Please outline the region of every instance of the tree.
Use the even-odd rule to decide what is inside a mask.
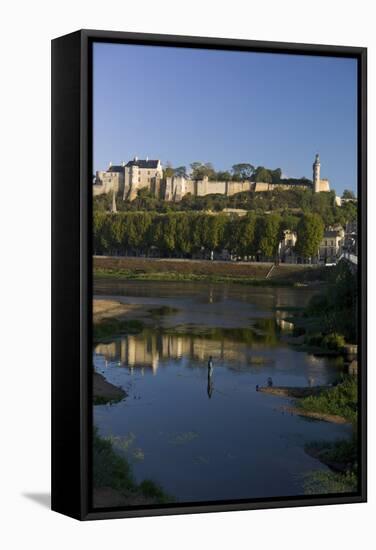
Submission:
[[[205,176],[209,178],[210,179],[215,179],[216,174],[212,164],[210,163],[205,163],[205,164],[195,161],[197,162],[192,163],[190,166],[192,170],[192,178],[195,180],[200,180],[204,178]]]
[[[324,224],[320,215],[313,213],[306,213],[301,218],[297,227],[297,237],[296,250],[298,254],[304,258],[311,258],[318,255],[318,250],[324,234]]]
[[[232,170],[233,174],[235,180],[250,180],[253,175],[255,169],[253,165],[248,163],[239,163],[232,166]]]
[[[255,215],[251,213],[240,219],[238,222],[236,230],[237,238],[237,251],[241,257],[253,255],[256,253],[255,240],[255,236],[256,220]]]
[[[163,176],[164,178],[171,177],[174,175],[174,170],[171,163],[168,161],[166,164],[166,166],[163,171]]]
[[[257,182],[272,183],[272,176],[269,170],[263,167],[264,166],[260,166],[255,170],[254,177],[255,181]]]
[[[180,177],[186,177],[187,175],[186,166],[179,166],[173,170],[175,176]]]
[[[169,213],[163,216],[162,225],[162,232],[160,244],[162,251],[166,253],[170,256],[175,249],[176,237],[176,214]]]
[[[191,229],[192,223],[190,214],[183,213],[177,217],[176,224],[176,247],[178,252],[179,252],[184,256],[191,253],[192,249]]]
[[[342,197],[344,199],[355,199],[355,195],[354,195],[353,191],[345,189],[343,192]]]
[[[276,169],[271,171],[270,171],[272,179],[272,183],[279,183],[281,182],[282,170],[279,168]]]
[[[220,171],[216,173],[216,180],[221,181],[229,181],[232,179],[232,175],[227,171]]]
[[[260,251],[262,256],[270,258],[274,257],[276,255],[278,248],[280,233],[281,216],[274,214],[260,216],[256,221],[255,238],[256,251]]]

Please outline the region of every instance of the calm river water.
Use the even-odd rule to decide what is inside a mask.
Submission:
[[[306,478],[312,471],[325,470],[324,466],[304,452],[304,444],[315,440],[333,440],[349,437],[351,432],[348,426],[309,420],[283,412],[280,408],[289,403],[287,399],[256,392],[256,384],[265,385],[268,377],[272,377],[274,385],[301,386],[326,384],[338,378],[342,367],[338,361],[298,351],[286,342],[292,327],[285,320],[291,307],[304,306],[312,294],[310,290],[289,288],[261,288],[238,285],[212,285],[193,283],[96,282],[96,295],[139,305],[142,312],[150,317],[149,326],[141,334],[119,338],[94,346],[94,366],[108,381],[125,389],[128,395],[120,404],[94,406],[94,422],[102,436],[111,436],[115,447],[130,461],[137,483],[147,478],[156,482],[178,502],[208,501],[302,495]],[[213,369],[210,377],[207,365],[210,355],[213,359]]]

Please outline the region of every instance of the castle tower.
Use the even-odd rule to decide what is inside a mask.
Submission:
[[[315,158],[315,162],[313,164],[313,191],[316,193],[320,191],[320,166],[321,168],[319,154],[317,153]]]

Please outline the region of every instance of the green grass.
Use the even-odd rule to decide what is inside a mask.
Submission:
[[[335,464],[340,470],[354,470],[357,466],[358,454],[357,443],[357,439],[354,435],[350,440],[339,440],[334,442],[320,441],[315,441],[310,443],[305,446],[307,453],[317,457],[322,462],[328,465]]]
[[[94,324],[93,333],[94,340],[96,341],[117,335],[124,334],[137,334],[143,330],[144,326],[142,322],[138,320],[121,320],[114,318],[110,319],[104,319],[99,322]]]
[[[260,279],[242,276],[223,276],[208,274],[180,273],[172,271],[166,272],[147,272],[140,270],[112,269],[94,268],[94,276],[100,278],[105,278],[119,280],[163,281],[172,282],[198,282],[221,283],[235,283],[253,286],[274,286],[278,287],[283,286],[298,286],[294,282],[282,279]]]
[[[127,461],[115,452],[110,441],[103,438],[98,435],[95,429],[93,439],[93,483],[95,487],[110,487],[119,491],[134,491],[136,487],[130,466]]]
[[[93,435],[93,484],[95,488],[106,487],[110,487],[120,492],[128,494],[131,493],[140,494],[153,499],[157,503],[162,503],[171,502],[173,499],[166,494],[159,485],[151,480],[147,479],[139,484],[135,482],[130,465],[125,458],[116,453],[110,440],[100,437],[96,428]]]
[[[341,416],[353,424],[357,421],[358,401],[358,392],[357,377],[347,376],[337,386],[323,391],[319,396],[312,396],[300,399],[297,403],[297,407],[309,412],[314,412]]]
[[[346,474],[342,474],[330,471],[315,471],[317,472],[312,472],[307,475],[304,482],[304,488],[305,494],[312,495],[339,493],[353,493],[357,491],[358,487],[358,475],[354,472],[347,472]]]

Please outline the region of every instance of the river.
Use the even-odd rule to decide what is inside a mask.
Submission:
[[[93,353],[95,370],[103,374],[108,381],[125,389],[127,397],[118,404],[94,406],[94,422],[102,436],[111,436],[115,448],[130,461],[137,483],[147,478],[156,482],[177,502],[202,502],[304,495],[306,479],[314,472],[328,468],[304,452],[304,445],[315,440],[331,441],[350,437],[351,427],[307,419],[282,411],[287,399],[256,392],[256,385],[265,385],[269,376],[277,386],[296,386],[319,385],[333,382],[342,372],[341,360],[315,356],[296,349],[288,341],[293,327],[286,319],[291,313],[292,308],[304,306],[313,294],[311,289],[286,287],[255,287],[237,284],[217,284],[129,281],[125,282],[97,281],[95,285],[96,296],[139,305],[150,318],[142,333],[114,339],[95,345]],[[210,355],[214,363],[210,374],[207,366]]]

